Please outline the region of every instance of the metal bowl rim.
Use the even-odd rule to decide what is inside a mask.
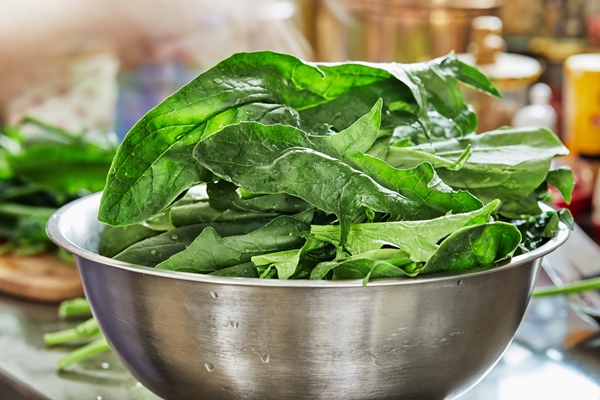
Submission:
[[[152,275],[171,279],[202,282],[211,284],[253,286],[258,287],[285,287],[318,288],[363,287],[363,280],[341,280],[337,281],[321,280],[285,280],[250,278],[217,276],[202,274],[163,270],[143,266],[116,260],[85,249],[77,245],[65,237],[61,230],[61,220],[75,208],[86,202],[91,202],[101,196],[101,192],[86,196],[68,203],[57,210],[48,221],[46,229],[49,237],[55,244],[74,255],[103,265],[146,275]],[[561,245],[568,239],[570,232],[568,227],[561,221],[559,233],[542,246],[532,251],[514,257],[507,263],[485,269],[442,273],[419,276],[412,278],[389,278],[371,281],[366,285],[370,287],[376,287],[406,285],[453,280],[461,280],[482,275],[490,274],[531,262],[553,251]],[[545,205],[545,209],[551,209]]]

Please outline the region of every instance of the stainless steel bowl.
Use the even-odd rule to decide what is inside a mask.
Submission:
[[[539,269],[542,256],[554,250],[568,238],[568,229],[564,226],[557,236],[538,250],[514,258],[509,264],[484,271],[423,277],[412,279],[390,279],[374,281],[364,288],[361,281],[286,281],[217,277],[157,270],[121,262],[98,255],[97,249],[102,226],[96,219],[100,196],[95,194],[62,207],[51,219],[47,229],[52,241],[75,255],[85,291],[95,316],[112,349],[130,372],[145,386],[158,395],[167,399],[433,399],[455,398],[476,384],[497,362],[511,341],[526,309]]]

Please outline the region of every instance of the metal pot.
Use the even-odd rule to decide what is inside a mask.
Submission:
[[[455,398],[473,386],[489,372],[509,345],[525,311],[537,277],[542,256],[554,250],[568,238],[568,229],[563,226],[558,235],[539,249],[514,258],[510,263],[491,269],[406,279],[373,280],[365,288],[360,281],[267,280],[221,277],[157,270],[121,262],[98,255],[97,251],[102,225],[96,220],[100,196],[96,194],[76,201],[60,209],[48,222],[48,234],[54,242],[75,255],[85,292],[97,320],[113,351],[133,375],[147,388],[165,399],[444,399]]]

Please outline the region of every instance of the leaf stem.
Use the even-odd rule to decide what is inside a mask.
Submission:
[[[61,319],[73,318],[78,317],[91,317],[92,315],[90,306],[88,302],[85,298],[77,298],[68,300],[61,302],[58,312]]]
[[[109,346],[106,339],[103,337],[96,340],[65,355],[57,360],[57,364],[60,369],[64,369],[68,366],[86,359],[96,355],[110,350]]]
[[[533,297],[538,297],[556,295],[563,295],[581,292],[585,291],[594,290],[600,289],[600,277],[596,277],[575,282],[571,283],[567,283],[559,287],[552,286],[544,287],[536,289],[533,293]]]
[[[48,133],[52,134],[56,137],[66,141],[70,144],[78,144],[81,139],[72,133],[60,128],[46,123],[34,117],[30,116],[25,116],[22,123],[26,124],[29,123],[43,129]]]
[[[91,338],[100,334],[99,328],[95,320],[92,318],[80,324],[74,328],[45,334],[44,339],[46,345],[53,346],[69,342]]]

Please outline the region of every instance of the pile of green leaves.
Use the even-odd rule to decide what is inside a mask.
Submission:
[[[4,127],[0,132],[0,254],[9,253],[20,255],[29,255],[56,249],[45,234],[45,226],[48,219],[57,208],[76,198],[103,189],[109,168],[117,147],[115,140],[104,134],[94,136],[93,131],[77,135],[28,117],[20,127]]]
[[[483,74],[451,55],[420,64],[310,63],[272,52],[238,53],[208,70],[145,115],[126,136],[112,164],[100,206],[99,219],[106,223],[100,254],[136,264],[162,269],[218,275],[288,279],[370,279],[388,277],[411,277],[422,274],[495,265],[510,258],[517,251],[529,251],[556,234],[559,220],[569,221],[568,212],[543,212],[538,203],[547,196],[547,184],[553,184],[569,200],[574,181],[569,169],[551,169],[551,158],[567,154],[567,150],[553,133],[543,128],[503,129],[476,135],[477,116],[463,98],[459,82],[494,96],[501,95]]]

